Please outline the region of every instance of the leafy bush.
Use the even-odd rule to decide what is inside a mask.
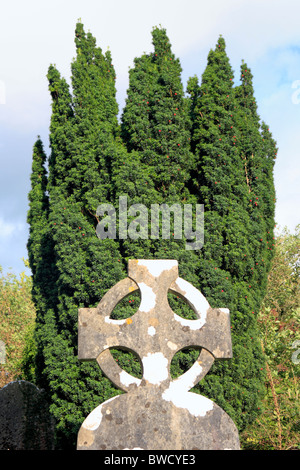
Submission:
[[[261,416],[242,435],[242,444],[244,448],[249,449],[279,450],[300,449],[300,402],[299,398],[300,372],[300,283],[299,279],[300,239],[300,224],[293,235],[286,228],[277,237],[275,254],[269,276],[267,293],[260,314],[258,318],[263,349],[266,357],[266,389]]]
[[[15,274],[11,273],[4,275],[0,266],[0,340],[4,343],[5,353],[0,368],[0,388],[15,379],[25,379],[34,382],[34,374],[33,359],[35,355],[34,331],[35,323],[35,308],[31,298],[31,292],[32,282],[31,277],[22,272],[18,278]]]

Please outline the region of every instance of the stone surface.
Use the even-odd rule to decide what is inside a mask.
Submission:
[[[33,384],[26,381],[16,381],[8,384],[0,390],[0,450],[54,450],[54,425],[49,413],[48,406],[45,400],[44,393]]]
[[[92,411],[82,425],[78,435],[77,450],[106,449],[182,450],[205,449],[239,449],[239,438],[235,424],[221,408],[207,398],[188,391],[206,375],[215,359],[224,359],[232,357],[230,326],[230,317],[228,309],[212,309],[203,295],[189,283],[178,276],[178,264],[176,260],[128,260],[128,277],[111,288],[103,298],[96,309],[79,309],[78,338],[78,356],[80,360],[96,360],[103,371],[114,384],[126,393],[105,402]],[[109,351],[114,346],[134,351],[140,358],[143,368],[143,378],[139,379],[133,377],[119,367]],[[187,347],[201,347],[199,357],[192,367],[179,378],[172,380],[170,373],[170,365],[175,352]],[[138,310],[133,316],[124,320],[112,320],[110,314],[121,299],[139,289],[141,296],[141,302]],[[167,295],[169,291],[174,293],[188,302],[197,315],[197,320],[187,320],[174,313],[169,305]]]

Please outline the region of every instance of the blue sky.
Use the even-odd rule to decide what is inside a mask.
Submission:
[[[277,197],[276,220],[278,227],[287,226],[292,233],[300,220],[299,212],[300,192],[300,30],[299,26],[300,4],[297,0],[212,0],[208,1],[196,0],[84,0],[54,0],[50,1],[38,0],[10,0],[2,3],[0,22],[0,263],[5,272],[11,268],[16,274],[25,269],[21,257],[27,258],[26,246],[28,234],[27,217],[32,151],[37,135],[41,136],[49,156],[48,140],[51,105],[46,76],[49,64],[54,63],[68,82],[70,75],[70,64],[75,54],[74,31],[77,20],[81,18],[86,31],[90,30],[103,50],[110,49],[117,74],[117,98],[121,112],[124,105],[128,83],[128,71],[135,57],[152,50],[151,35],[152,26],[166,27],[174,54],[180,59],[183,70],[182,79],[184,86],[190,76],[196,75],[201,79],[209,50],[214,47],[220,34],[224,37],[235,78],[235,84],[239,83],[240,65],[243,59],[254,74],[254,86],[260,117],[268,124],[279,148],[275,169],[275,181]]]

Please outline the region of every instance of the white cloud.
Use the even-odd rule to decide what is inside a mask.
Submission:
[[[7,238],[10,237],[18,232],[23,232],[25,226],[23,223],[17,222],[18,223],[6,222],[4,219],[0,218],[0,240],[2,241]]]
[[[0,267],[2,267],[5,275],[9,272],[13,271],[16,274],[24,271],[29,273],[28,269],[24,267],[24,263],[21,258],[28,258],[26,247],[28,232],[27,228],[23,222],[16,221],[16,222],[6,220],[0,216]]]

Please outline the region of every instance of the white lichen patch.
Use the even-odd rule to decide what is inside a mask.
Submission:
[[[175,380],[173,381],[176,382],[176,387],[185,391],[188,391],[197,384],[199,380],[198,379],[201,374],[203,369],[199,362],[200,361],[196,361],[191,368]]]
[[[105,316],[105,323],[117,325],[122,325],[126,323],[126,319],[118,320],[113,319],[108,316]]]
[[[182,278],[178,277],[176,280],[176,284],[183,293],[185,299],[189,302],[196,312],[202,321],[202,325],[206,322],[206,318],[207,312],[210,307],[209,303],[200,291],[191,284]],[[193,321],[198,321],[197,319]]]
[[[137,384],[135,385],[139,386],[141,382],[141,380],[129,374],[124,370],[122,370],[122,372],[120,374],[120,384],[121,382],[124,386],[128,387],[132,384]]]
[[[151,275],[155,277],[158,277],[163,271],[172,269],[174,266],[178,266],[178,261],[176,260],[138,260],[138,265],[145,266],[148,270]]]
[[[168,378],[168,359],[160,352],[155,353],[148,353],[142,360],[143,367],[144,373],[144,379],[152,384],[159,385],[160,383]]]
[[[230,312],[228,308],[219,308],[219,310],[226,314],[229,314]]]
[[[194,393],[188,392],[197,382],[197,378],[201,374],[202,368],[197,361],[188,371],[177,379],[171,382],[169,386],[162,395],[162,398],[167,401],[172,402],[177,407],[187,409],[194,417],[205,416],[207,412],[213,409],[214,403],[204,396]]]
[[[201,328],[205,323],[202,318],[195,320],[191,320],[185,319],[181,317],[176,314],[174,314],[174,319],[179,322],[182,326],[186,326],[188,327],[192,330],[197,330]]]
[[[153,336],[156,334],[156,330],[153,326],[149,326],[147,332],[148,330],[148,335]]]
[[[138,285],[140,289],[141,293],[141,303],[139,309],[140,311],[144,312],[148,312],[155,307],[156,301],[156,295],[153,291],[151,287],[144,283],[139,283]]]
[[[85,420],[82,425],[83,428],[89,431],[94,431],[100,426],[102,419],[102,410],[105,405],[113,400],[119,396],[115,396],[108,400],[103,403],[97,407],[89,414]]]
[[[175,351],[178,347],[176,344],[170,341],[169,342],[168,340],[167,345],[172,351]]]

